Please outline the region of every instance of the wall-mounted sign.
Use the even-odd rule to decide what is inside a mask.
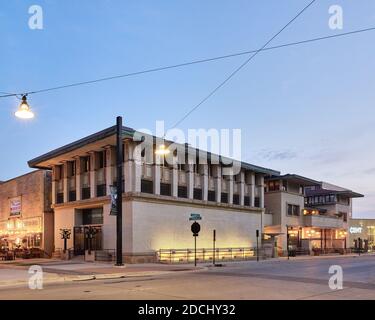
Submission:
[[[200,214],[196,213],[191,213],[189,220],[190,221],[195,221],[202,220],[202,218]]]
[[[22,205],[21,197],[17,197],[9,200],[10,202],[10,217],[16,217],[21,215]]]
[[[353,234],[358,234],[362,233],[362,227],[350,227],[349,230],[350,233]]]

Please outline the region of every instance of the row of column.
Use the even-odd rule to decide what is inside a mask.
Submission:
[[[131,143],[126,142],[125,149],[124,170],[125,192],[141,192],[142,166],[141,152]],[[264,208],[264,177],[260,175],[256,177],[255,173],[241,171],[239,174],[239,204],[244,207],[245,201],[245,196],[249,197],[251,207],[255,207],[255,189],[258,188],[259,207]],[[114,184],[115,174],[116,153],[114,147],[110,146],[105,148],[106,165],[105,170],[106,194],[110,195],[110,187]],[[85,174],[89,174],[90,198],[97,198],[97,171],[95,171],[97,158],[95,152],[89,152],[91,170]],[[82,200],[82,180],[83,174],[81,156],[74,159],[76,165],[75,182],[76,201]],[[220,165],[213,165],[213,172],[216,202],[221,204],[222,184],[222,169]],[[195,176],[193,164],[187,164],[186,169],[187,199],[194,199],[194,180]],[[208,165],[200,165],[201,182],[202,190],[202,200],[207,202],[208,198],[209,184]],[[177,164],[173,164],[171,171],[171,196],[178,197],[179,176],[179,172]],[[68,162],[64,162],[62,166],[63,170],[62,174],[63,186],[64,202],[69,202],[69,181],[72,177],[68,177]],[[153,190],[155,195],[160,195],[161,175],[161,167],[157,164],[153,164]],[[228,203],[233,205],[234,185],[234,176],[228,176],[228,186],[227,190],[228,196]],[[56,205],[56,196],[57,192],[56,187],[56,169],[53,170],[52,193],[52,202]],[[249,186],[247,194],[245,194],[245,184]]]

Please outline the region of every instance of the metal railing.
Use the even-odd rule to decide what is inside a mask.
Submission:
[[[116,251],[113,249],[102,249],[104,250],[99,250],[95,251],[95,261],[103,261],[108,262],[115,261],[116,257]]]
[[[249,248],[244,247],[242,248],[216,248],[215,253],[215,262],[234,261],[238,261],[251,260],[256,259],[257,249],[248,247]],[[167,263],[171,264],[178,263],[194,263],[195,256],[194,249],[160,249],[158,252],[158,262],[163,263]],[[212,262],[214,255],[214,250],[211,248],[198,248],[196,254],[198,263],[205,262]],[[259,256],[262,257],[264,249],[259,248]]]

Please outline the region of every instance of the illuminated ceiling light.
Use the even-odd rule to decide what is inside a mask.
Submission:
[[[31,110],[29,104],[28,106],[26,95],[23,95],[21,104],[20,104],[18,109],[15,113],[15,116],[21,119],[30,119],[34,118],[34,114]]]
[[[170,150],[166,148],[167,147],[163,144],[161,145],[160,145],[158,149],[155,152],[156,155],[168,155],[170,152]]]

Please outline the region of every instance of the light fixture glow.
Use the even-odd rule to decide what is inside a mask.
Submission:
[[[34,114],[31,110],[29,105],[28,105],[26,96],[25,95],[22,97],[22,101],[18,109],[15,113],[15,116],[21,119],[30,119],[34,118]]]
[[[170,153],[170,150],[167,148],[166,147],[163,143],[162,145],[160,145],[158,149],[155,152],[156,155],[166,155]]]

